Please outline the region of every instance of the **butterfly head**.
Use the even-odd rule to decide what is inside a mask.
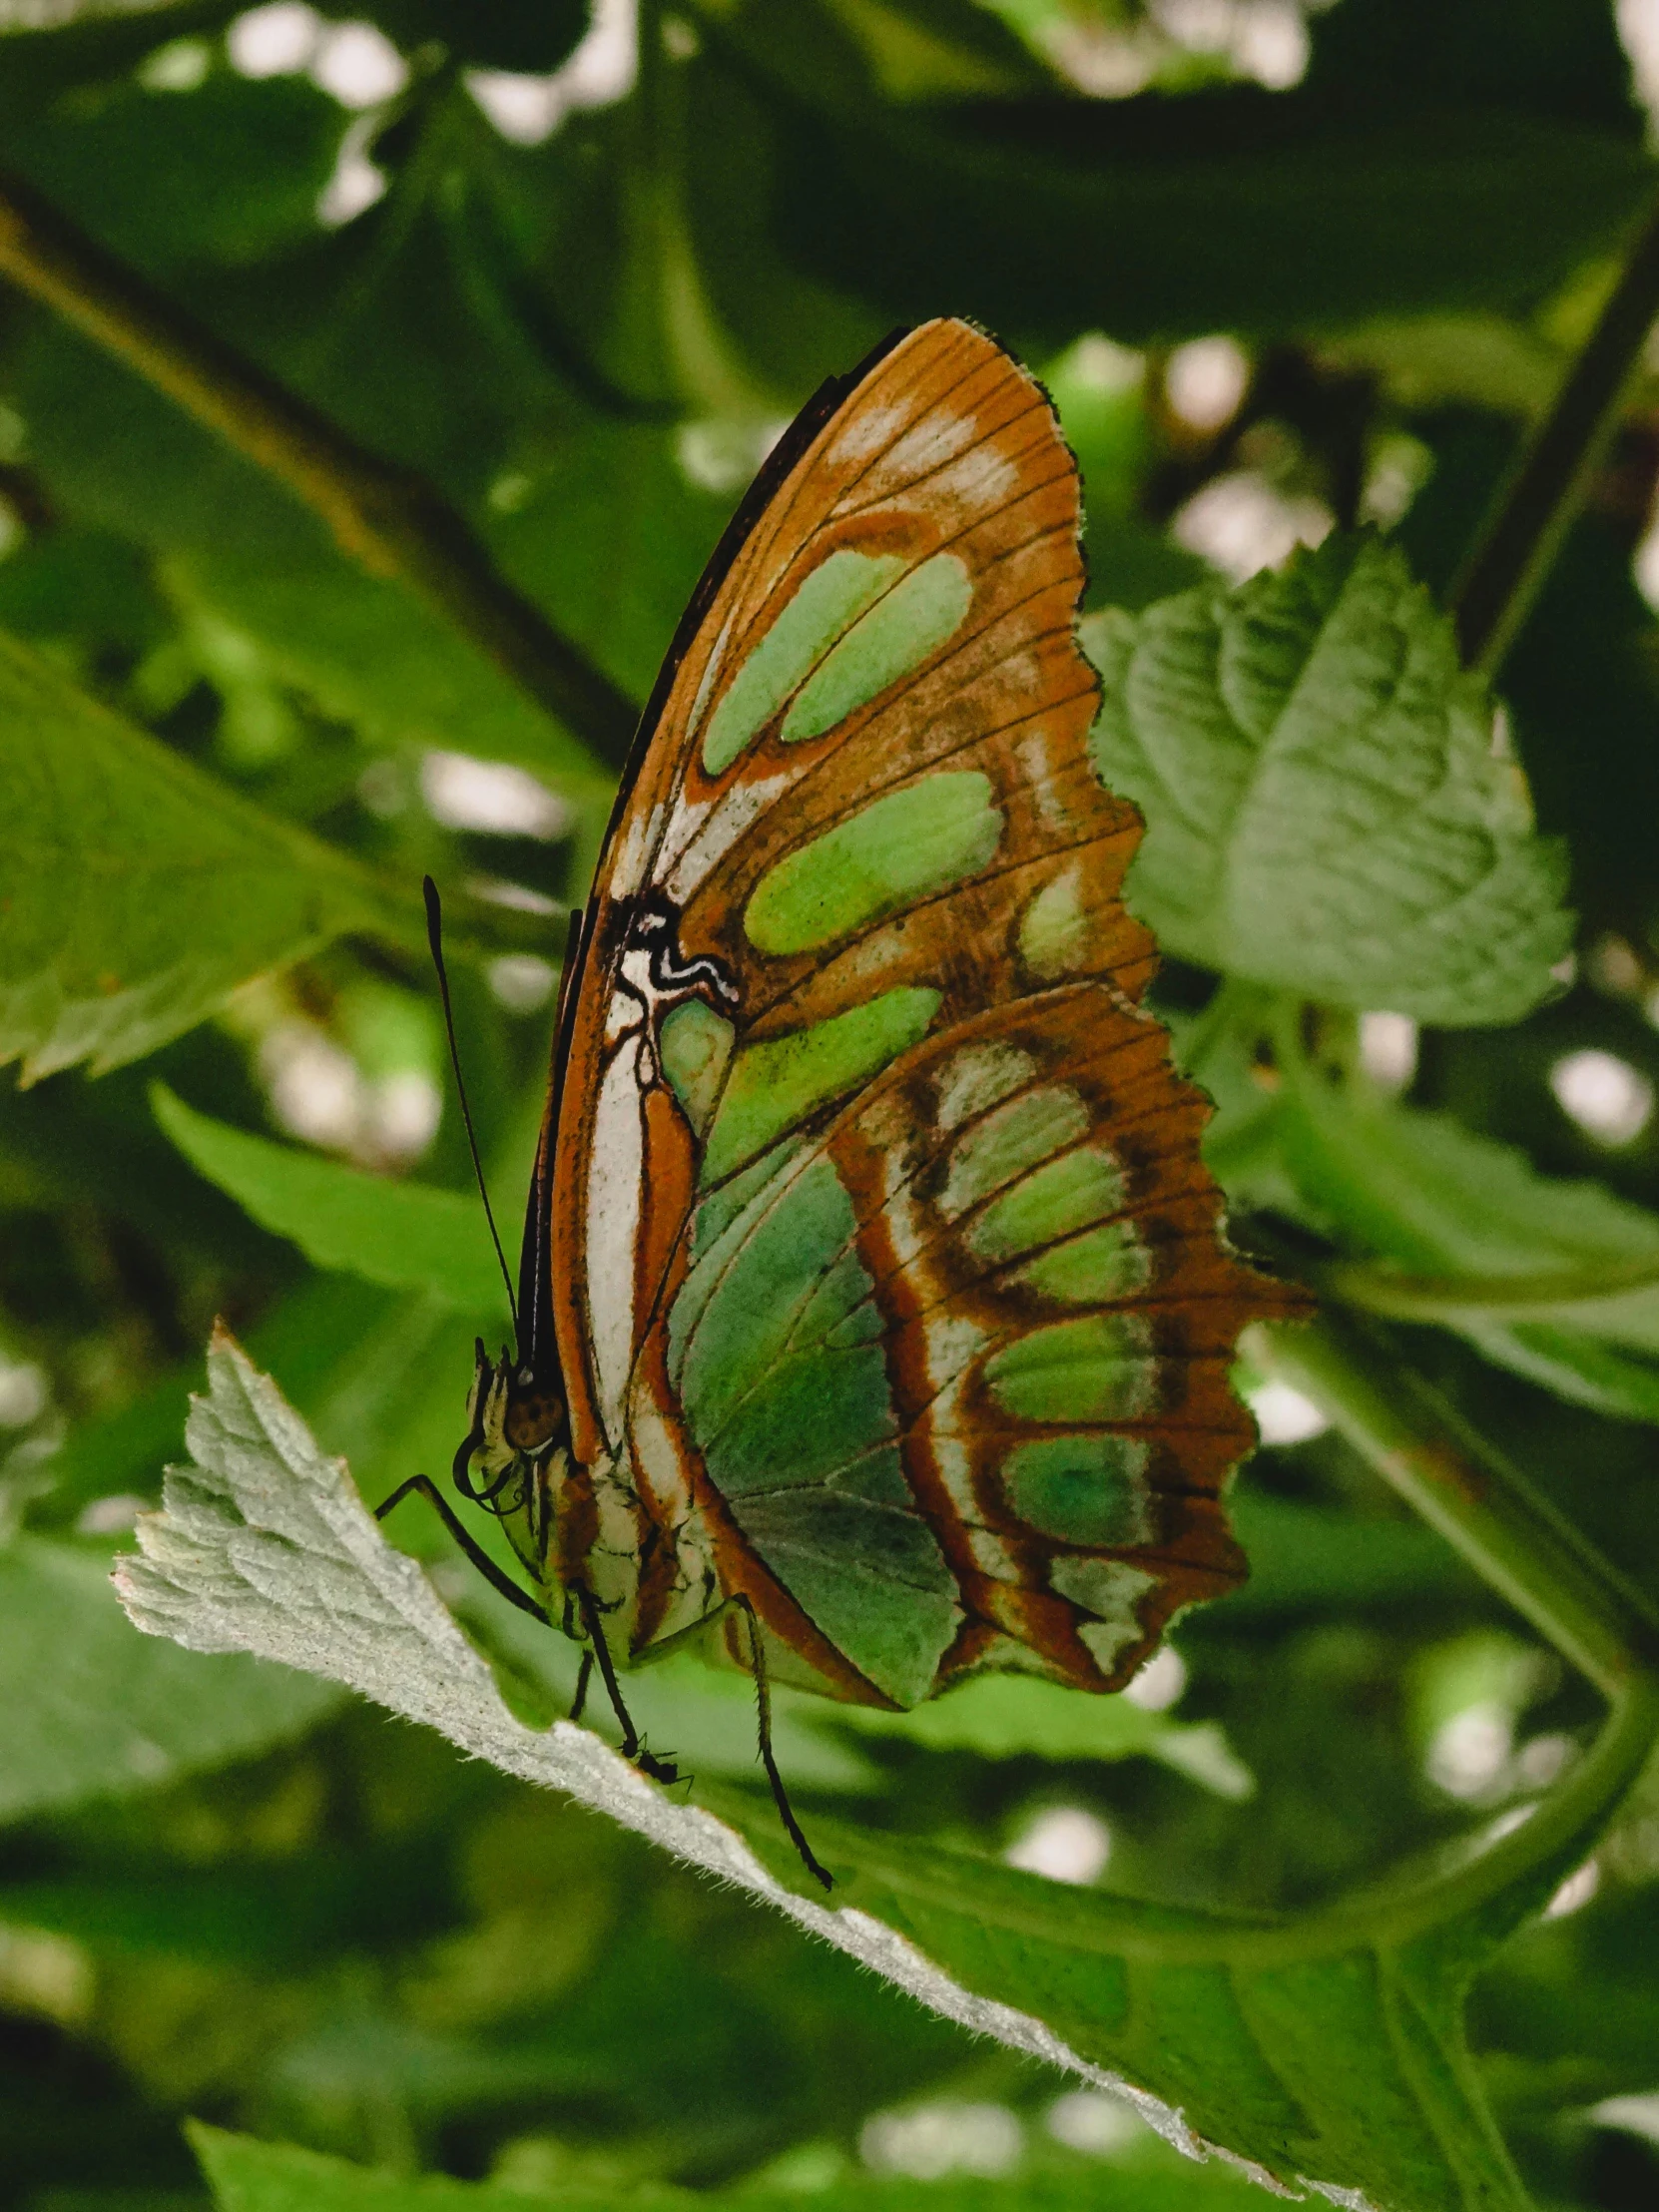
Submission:
[[[453,1480],[463,1496],[476,1503],[509,1505],[519,1494],[514,1475],[525,1475],[567,1434],[567,1409],[561,1389],[517,1363],[507,1348],[492,1363],[480,1338],[475,1344],[475,1372],[468,1402],[467,1431],[453,1461]]]

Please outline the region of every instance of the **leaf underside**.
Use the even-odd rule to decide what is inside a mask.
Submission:
[[[143,1555],[120,1562],[117,1585],[137,1625],[203,1650],[247,1650],[337,1679],[522,1779],[562,1790],[784,1911],[948,2017],[1128,2096],[1165,2137],[1193,2154],[1216,2147],[1287,2186],[1310,2180],[1394,2212],[1497,2212],[1522,2200],[1470,2076],[1459,2023],[1460,1994],[1475,1966],[1560,1872],[1553,1861],[1486,1906],[1475,1924],[1444,1929],[1409,1913],[1334,1911],[1291,1926],[1233,1920],[1054,1886],[973,1855],[816,1821],[814,1841],[837,1879],[830,1907],[796,1894],[803,1873],[765,1802],[728,1787],[687,1806],[652,1787],[594,1736],[565,1722],[542,1734],[517,1724],[415,1564],[387,1547],[337,1461],[326,1459],[273,1385],[222,1336],[210,1355],[210,1394],[193,1406],[189,1464],[170,1474],[164,1511],[139,1524]]]

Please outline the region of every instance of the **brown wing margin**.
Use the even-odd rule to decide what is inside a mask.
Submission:
[[[866,376],[911,333],[902,325],[894,327],[849,373],[826,378],[767,456],[718,541],[678,625],[631,743],[594,872],[594,885],[603,884],[610,854],[681,666],[727,576],[775,494],[815,438]],[[552,1174],[577,1005],[592,949],[599,900],[591,895],[583,907],[572,912],[551,1048],[548,1096],[526,1210],[519,1269],[520,1363],[541,1383],[555,1379],[559,1366],[553,1322],[552,1267]]]

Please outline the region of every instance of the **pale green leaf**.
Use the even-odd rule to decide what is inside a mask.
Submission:
[[[1052,1884],[965,1851],[812,1816],[813,1842],[837,1879],[828,1903],[806,1875],[761,1795],[700,1781],[697,1806],[652,1786],[590,1732],[564,1721],[538,1731],[519,1724],[413,1561],[389,1550],[338,1461],[324,1459],[295,1413],[223,1336],[210,1354],[210,1397],[195,1403],[188,1432],[193,1464],[170,1475],[164,1512],[140,1521],[143,1556],[122,1561],[117,1583],[138,1626],[204,1650],[243,1649],[336,1678],[523,1780],[563,1791],[780,1909],[946,2016],[1124,2095],[1170,2142],[1196,2156],[1213,2144],[1286,2183],[1313,2181],[1396,2212],[1520,2212],[1520,2189],[1477,2092],[1460,2034],[1460,1995],[1479,1960],[1569,1872],[1648,1748],[1645,1728],[1608,1739],[1567,1791],[1456,1870],[1286,1922],[1225,1918]]]
[[[151,1085],[151,1101],[160,1126],[202,1175],[239,1203],[259,1224],[295,1243],[316,1266],[394,1289],[424,1290],[458,1311],[507,1314],[507,1299],[480,1205],[476,1197],[382,1177],[234,1128],[189,1107],[163,1084]]]
[[[136,1639],[110,1586],[108,1556],[83,1544],[25,1536],[0,1552],[0,1821],[136,1790],[257,1752],[300,1732],[338,1701],[332,1685],[240,1655],[206,1659],[168,1644]]]
[[[357,929],[419,940],[414,899],[406,911],[346,857],[249,803],[142,731],[91,700],[49,662],[0,634],[0,812],[6,827],[0,873],[0,1061],[22,1056],[26,1082],[86,1059],[98,1073],[149,1052],[212,1013],[238,984]]]
[[[1519,1152],[1464,1129],[1449,1118],[1334,1087],[1292,1065],[1275,1116],[1281,1157],[1306,1201],[1350,1250],[1389,1263],[1429,1290],[1414,1318],[1454,1328],[1493,1362],[1602,1412],[1659,1422],[1659,1218],[1592,1183],[1558,1181],[1539,1175]],[[1379,1272],[1372,1302],[1388,1312],[1387,1276]],[[1554,1280],[1566,1294],[1553,1303],[1537,1296]],[[1649,1273],[1647,1286],[1608,1286]],[[1505,1284],[1521,1295],[1502,1311]],[[1436,1306],[1431,1287],[1443,1278],[1443,1296]]]
[[[1452,631],[1393,546],[1368,535],[1336,538],[1235,589],[1216,582],[1158,603],[1136,618],[1111,610],[1083,625],[1105,687],[1091,752],[1104,784],[1141,806],[1148,831],[1127,883],[1128,901],[1171,953],[1232,975],[1351,1007],[1388,1007],[1440,1025],[1513,1021],[1544,999],[1571,940],[1561,852],[1535,834],[1521,772],[1494,752],[1492,707],[1481,680],[1460,670]]]

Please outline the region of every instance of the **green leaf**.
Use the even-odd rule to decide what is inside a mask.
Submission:
[[[953,2177],[916,2181],[862,2173],[813,2189],[806,2200],[824,2212],[1231,2212],[1260,2204],[1247,2183],[1219,2168],[1120,2170],[1081,2161],[1067,2171],[1006,2180]],[[414,2178],[355,2165],[287,2143],[267,2143],[190,2121],[186,2127],[223,2212],[526,2212],[522,2189],[430,2175]],[[805,2192],[746,2182],[737,2188],[690,2190],[620,2181],[609,2186],[560,2180],[557,2201],[591,2212],[628,2207],[637,2212],[688,2212],[694,2206],[743,2206],[746,2212],[799,2212]]]
[[[758,1757],[755,1697],[751,1678],[691,1654],[678,1654],[637,1672],[628,1682],[627,1703],[642,1736],[654,1746],[672,1747],[677,1764],[699,1774],[748,1779],[756,1774]],[[533,1725],[544,1725],[570,1711],[581,1661],[577,1646],[495,1595],[467,1564],[464,1581],[452,1595],[466,1628],[492,1663],[504,1695],[531,1693],[517,1713]],[[823,1701],[779,1687],[773,1693],[774,1751],[800,1789],[868,1798],[889,1794],[892,1782],[834,1727],[826,1727]],[[610,1722],[595,1712],[589,1717],[610,1736]]]
[[[163,574],[178,599],[226,624],[257,653],[263,673],[377,745],[439,746],[530,767],[575,796],[608,794],[612,781],[580,742],[542,712],[484,656],[401,585],[369,576],[273,482],[128,372],[68,333],[43,323],[32,330],[16,371],[17,402],[28,421],[32,456],[58,499],[78,517],[164,555]],[[716,494],[696,484],[677,460],[675,433],[660,425],[616,424],[577,415],[496,480],[504,503],[485,517],[484,533],[503,570],[625,689],[644,699],[672,631],[730,512],[737,485]],[[325,292],[316,310],[350,361],[364,350],[421,366],[429,333],[402,326],[337,330],[351,293],[338,304]],[[419,444],[427,424],[354,418],[351,425],[378,447]],[[345,412],[325,387],[320,399],[339,419]],[[594,560],[600,542],[615,558]]]
[[[970,98],[1044,90],[1049,80],[1032,55],[992,11],[969,0],[830,0],[830,8],[841,26],[857,43],[882,94],[892,102]]]
[[[267,477],[137,378],[69,333],[44,323],[33,331],[16,373],[17,400],[28,421],[32,455],[56,498],[79,517],[166,556],[165,578],[188,606],[209,613],[256,648],[264,674],[313,702],[325,717],[357,727],[369,743],[445,746],[598,785],[593,756],[524,697],[512,682],[401,585],[370,576],[331,543],[324,529]]]
[[[775,1753],[797,1787],[869,1799],[903,1785],[858,1755],[858,1736],[890,1738],[940,1752],[965,1751],[983,1758],[1112,1763],[1144,1756],[1235,1803],[1251,1797],[1256,1784],[1216,1722],[1184,1723],[1117,1697],[1099,1698],[1012,1676],[987,1676],[967,1682],[944,1700],[903,1713],[834,1704],[779,1684],[772,1691]],[[749,1677],[689,1654],[640,1669],[629,1683],[628,1703],[641,1732],[653,1745],[671,1745],[680,1764],[700,1774],[750,1778],[757,1761],[754,1689]],[[549,1687],[549,1713],[567,1711],[577,1682],[577,1648],[491,1596],[480,1582],[461,1599],[464,1617],[494,1659],[505,1659],[518,1679],[527,1675]]]
[[[1479,1603],[1480,1584],[1457,1556],[1433,1532],[1414,1519],[1370,1517],[1284,1498],[1254,1482],[1247,1467],[1228,1498],[1230,1519],[1250,1562],[1250,1579],[1226,1599],[1220,1625],[1302,1613],[1338,1617],[1348,1627],[1361,1613],[1396,1607],[1419,1609],[1429,1598]]]
[[[215,37],[241,9],[241,0],[159,0],[139,10],[108,11],[95,7],[78,7],[44,28],[26,27],[22,10],[10,10],[1,17],[0,113],[9,123],[14,116],[30,118],[63,93],[128,76],[161,45],[183,37]]]
[[[804,2200],[822,2212],[1231,2212],[1260,2204],[1247,2183],[1220,2169],[1118,2171],[1081,2160],[1072,2170],[1003,2181],[956,2177],[918,2181],[861,2174],[803,2193],[747,2182],[736,2188],[690,2190],[620,2181],[610,2187],[560,2181],[556,2200],[585,2212],[689,2212],[695,2206],[742,2206],[746,2212],[799,2212]],[[345,2162],[292,2144],[264,2142],[191,2121],[186,2127],[222,2212],[527,2212],[523,2189],[428,2175],[414,2178]]]
[[[0,1061],[22,1055],[26,1082],[87,1059],[98,1073],[145,1054],[208,1016],[242,982],[359,928],[407,940],[419,930],[413,898],[405,912],[349,859],[242,799],[131,724],[93,702],[46,661],[0,634],[0,813],[7,824],[0,896],[7,923],[0,949]]]
[[[439,40],[459,62],[486,69],[524,73],[550,73],[564,62],[587,28],[589,11],[585,0],[373,0],[361,11],[406,49],[414,49],[428,40]]]
[[[327,1461],[274,1387],[223,1335],[210,1353],[210,1396],[192,1409],[189,1466],[170,1476],[165,1511],[140,1523],[143,1556],[122,1561],[117,1584],[137,1624],[202,1649],[245,1649],[335,1677],[523,1780],[557,1788],[769,1902],[946,2016],[1119,2091],[1181,2149],[1219,2144],[1287,2184],[1312,2181],[1415,2212],[1521,2212],[1522,2194],[1475,2086],[1459,2027],[1462,1992],[1476,1967],[1578,1861],[1650,1749],[1650,1714],[1638,1703],[1552,1800],[1456,1868],[1287,1921],[1240,1920],[1050,1884],[964,1851],[813,1817],[814,1843],[837,1879],[829,1905],[814,1891],[767,1804],[750,1792],[704,1783],[698,1793],[720,1818],[649,1786],[591,1733],[565,1722],[537,1732],[516,1722],[413,1562],[390,1551],[336,1461]]]
[[[1621,49],[1613,11],[1559,6],[1558,0],[1465,0],[1449,14],[1433,0],[1346,0],[1342,9],[1324,12],[1314,20],[1308,87],[1338,99],[1371,98],[1417,105],[1469,100],[1487,106],[1608,124],[1630,137],[1637,119],[1628,54]]]
[[[1009,1674],[973,1678],[947,1696],[904,1713],[854,1706],[836,1709],[835,1723],[859,1734],[894,1737],[934,1750],[967,1752],[991,1760],[1034,1756],[1058,1762],[1113,1761],[1148,1756],[1224,1797],[1241,1801],[1254,1794],[1254,1778],[1234,1755],[1216,1723],[1179,1723],[1166,1713],[1141,1708],[1126,1697],[1094,1698],[1044,1681]]]
[[[1431,1281],[1409,1305],[1390,1298],[1387,1274],[1350,1284],[1347,1295],[1378,1310],[1452,1327],[1495,1363],[1579,1402],[1629,1418],[1659,1423],[1659,1218],[1590,1182],[1560,1182],[1537,1174],[1520,1152],[1469,1132],[1450,1119],[1331,1086],[1292,1060],[1275,1115],[1280,1155],[1306,1201],[1348,1248]]]
[[[814,0],[751,0],[740,11],[700,0],[710,40],[768,85],[774,117],[776,180],[771,196],[782,252],[813,275],[907,320],[946,309],[1059,345],[1095,325],[1130,343],[1164,341],[1223,328],[1265,336],[1434,309],[1526,306],[1618,241],[1650,190],[1650,165],[1629,130],[1449,92],[1382,99],[1224,87],[1194,98],[976,100],[894,107],[834,9]]]
[[[1128,883],[1129,901],[1170,952],[1235,976],[1353,1007],[1385,1007],[1446,1025],[1514,1021],[1553,991],[1552,969],[1568,951],[1572,922],[1560,905],[1565,857],[1536,834],[1520,771],[1493,755],[1491,708],[1482,682],[1460,671],[1452,630],[1390,544],[1363,535],[1339,538],[1235,589],[1214,583],[1160,603],[1137,618],[1107,611],[1084,626],[1105,690],[1091,749],[1102,782],[1141,806],[1148,830]]]
[[[0,1822],[105,1796],[125,1794],[254,1753],[301,1732],[339,1701],[331,1685],[237,1655],[208,1660],[165,1644],[136,1640],[109,1586],[108,1555],[84,1545],[25,1536],[0,1553]]]
[[[566,436],[522,481],[514,510],[491,523],[491,545],[508,574],[590,651],[623,688],[642,700],[649,696],[664,651],[726,521],[742,480],[716,493],[695,483],[678,456],[676,435],[660,426],[594,422]],[[601,541],[608,549],[604,562],[594,557]]]
[[[6,123],[7,159],[119,257],[153,272],[204,261],[243,266],[315,236],[317,202],[334,167],[345,122],[338,105],[300,75],[252,82],[221,66],[192,91],[151,90],[129,77],[85,90]],[[152,43],[160,46],[170,29],[163,18]],[[169,160],[156,159],[158,141],[168,144]]]
[[[153,1107],[160,1126],[204,1177],[237,1201],[259,1224],[294,1242],[316,1266],[394,1289],[425,1290],[460,1311],[507,1311],[505,1293],[477,1198],[420,1184],[392,1181],[235,1128],[191,1108],[159,1082],[150,1088]]]

